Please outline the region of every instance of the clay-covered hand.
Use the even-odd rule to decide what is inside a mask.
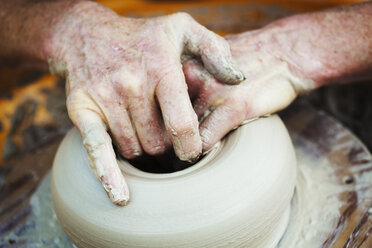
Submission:
[[[199,65],[194,62],[187,62],[184,69],[196,112],[199,116],[205,115],[206,110],[212,111],[200,125],[200,132],[203,142],[203,149],[207,150],[233,128],[237,126],[245,120],[275,112],[286,107],[298,94],[327,84],[356,82],[362,80],[370,80],[372,76],[372,40],[370,35],[372,31],[371,18],[372,3],[368,2],[354,5],[343,6],[325,11],[293,16],[278,20],[260,29],[228,37],[233,56],[245,74],[246,80],[238,86],[227,86],[219,83]]]
[[[184,70],[189,88],[190,95],[193,101],[193,106],[201,122],[200,127],[200,134],[202,138],[204,151],[209,149],[231,130],[240,125],[243,121],[275,112],[284,108],[292,102],[299,93],[306,92],[314,87],[314,83],[312,80],[302,77],[297,68],[297,65],[292,63],[284,54],[281,54],[282,49],[277,42],[273,33],[263,30],[258,30],[227,37],[230,45],[233,57],[243,71],[247,79],[240,84],[233,86],[222,84],[206,71],[199,62],[191,60],[184,62]]]
[[[180,13],[155,18],[139,19],[121,17],[99,5],[94,8],[77,7],[72,17],[59,24],[58,32],[52,40],[48,61],[51,71],[57,74],[66,76],[67,102],[68,113],[72,121],[81,132],[91,165],[113,203],[123,205],[129,200],[129,190],[118,166],[109,133],[123,156],[131,160],[144,152],[153,155],[162,153],[172,145],[180,160],[192,160],[198,157],[203,149],[199,132],[198,120],[189,98],[181,63],[181,56],[188,55],[199,57],[203,62],[207,70],[222,82],[235,85],[245,78],[232,62],[229,46],[225,39],[218,36],[197,23],[188,14]]]

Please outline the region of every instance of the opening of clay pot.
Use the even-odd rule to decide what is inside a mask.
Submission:
[[[180,160],[175,154],[173,149],[163,154],[157,156],[153,156],[145,154],[135,159],[127,160],[131,165],[140,170],[144,172],[160,174],[172,173],[186,169],[199,162],[203,159],[203,155],[198,158],[192,162],[184,161]],[[124,160],[126,159],[120,156],[120,159]]]

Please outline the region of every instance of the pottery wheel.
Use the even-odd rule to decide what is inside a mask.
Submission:
[[[281,244],[294,240],[291,233],[302,237],[302,247],[370,247],[372,241],[370,237],[372,222],[371,218],[372,192],[372,160],[371,156],[360,141],[341,125],[323,113],[315,111],[303,105],[296,104],[282,115],[283,119],[290,132],[295,148],[299,164],[306,164],[308,169],[326,168],[327,189],[331,189],[332,196],[325,202],[326,206],[317,206],[323,210],[323,216],[327,216],[326,207],[328,203],[333,203],[329,206],[337,207],[337,212],[331,211],[327,223],[317,222],[309,222],[300,230],[294,233],[293,228],[298,222],[292,221]],[[20,160],[15,169],[5,179],[1,187],[1,197],[6,197],[7,201],[0,201],[0,245],[7,247],[35,247],[39,246],[58,247],[72,247],[71,243],[62,231],[55,217],[51,203],[49,189],[49,175],[45,179],[33,195],[28,189],[36,187],[50,167],[58,143],[56,143]],[[309,246],[309,242],[313,242],[312,238],[315,233],[309,230],[317,230],[320,234],[316,246]],[[34,180],[21,183],[27,175],[33,175]],[[26,202],[31,198],[30,205]],[[18,204],[21,200],[25,204]],[[307,238],[305,233],[310,233]],[[323,191],[319,188],[317,192]],[[302,204],[297,202],[292,204]]]

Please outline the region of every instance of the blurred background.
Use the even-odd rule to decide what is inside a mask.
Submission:
[[[59,79],[44,72],[20,68],[15,65],[11,66],[0,65],[0,165],[3,173],[0,173],[0,179],[16,160],[62,137],[72,125],[68,118],[65,106],[64,80]],[[100,0],[99,2],[111,8],[120,14],[132,17],[145,17],[161,15],[181,11],[187,12],[203,25],[212,30],[222,35],[241,32],[257,28],[282,17],[299,13],[319,10],[343,4],[348,4],[359,1],[345,0],[338,0],[266,1],[222,0],[198,1],[194,0],[182,1]],[[325,87],[301,97],[301,101],[307,101],[317,108],[324,110],[353,131],[371,150],[372,146],[372,82],[362,82],[351,85]]]

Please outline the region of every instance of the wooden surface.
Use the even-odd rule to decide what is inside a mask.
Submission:
[[[25,225],[34,211],[28,201],[50,168],[56,147],[63,134],[71,127],[65,108],[64,81],[37,71],[27,71],[15,68],[0,68],[0,247],[29,247],[27,241],[22,239],[30,226]],[[366,196],[371,187],[369,182],[363,181],[361,175],[372,171],[371,158],[367,150],[352,134],[337,122],[318,112],[311,113],[300,104],[292,106],[284,116],[292,134],[298,134],[319,148],[318,156],[326,156],[333,165],[338,166],[339,180],[346,180],[350,174],[356,189],[342,196],[345,202],[338,226],[323,247],[372,247],[370,235],[372,231],[371,212],[371,197]],[[306,1],[278,1],[274,3],[266,0],[257,2],[239,0],[191,1],[149,1],[129,0],[123,1],[103,0],[99,1],[119,12],[128,16],[152,16],[181,11],[186,11],[195,17],[200,23],[221,34],[239,32],[260,27],[276,19],[292,14],[317,10],[343,3],[348,3],[356,1]],[[360,85],[335,87],[322,89],[306,97],[309,102],[322,107],[342,120],[367,142],[372,142],[370,130],[372,102],[370,97],[372,93],[370,85],[363,84],[362,90]],[[332,150],[334,144],[341,145],[342,149]],[[339,133],[345,133],[343,140],[337,138]],[[352,103],[357,101],[358,105],[351,109]],[[294,140],[297,147],[301,150],[301,145]]]

